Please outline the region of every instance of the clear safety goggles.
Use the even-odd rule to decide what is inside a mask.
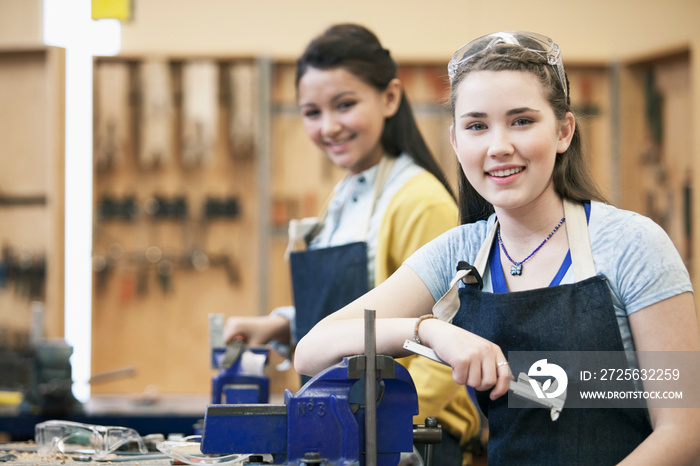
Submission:
[[[516,45],[542,56],[548,63],[554,67],[565,94],[568,98],[568,92],[560,47],[549,38],[540,34],[524,31],[506,31],[486,35],[473,40],[459,48],[448,63],[448,74],[451,83],[456,74],[458,67],[463,63],[469,60],[477,54],[498,44],[509,44]]]
[[[50,420],[35,425],[35,440],[40,455],[47,455],[55,453],[71,454],[76,453],[90,455],[96,459],[100,459],[114,452],[122,446],[134,441],[138,447],[140,454],[147,454],[148,450],[138,432],[130,428],[115,426],[101,426],[61,420]]]

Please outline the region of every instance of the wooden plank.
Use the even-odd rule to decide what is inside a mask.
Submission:
[[[3,143],[0,149],[0,195],[7,200],[36,197],[45,199],[44,204],[5,206],[0,209],[0,246],[11,248],[15,254],[37,258],[46,257],[47,267],[45,282],[45,297],[31,297],[18,293],[15,286],[0,290],[0,328],[21,334],[28,331],[32,321],[30,299],[40,299],[45,303],[44,325],[46,337],[58,337],[63,335],[64,201],[64,137],[65,55],[63,49],[52,47],[18,47],[14,48],[0,48],[0,124],[3,128]]]

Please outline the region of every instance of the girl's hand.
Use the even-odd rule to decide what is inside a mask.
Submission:
[[[272,339],[276,339],[284,343],[289,341],[290,329],[289,320],[281,316],[273,315],[268,316],[236,317],[229,317],[226,321],[224,328],[224,341],[227,343],[235,339],[240,340],[250,345],[263,345],[269,343]]]
[[[480,391],[492,389],[489,397],[494,400],[507,393],[510,381],[512,377],[508,364],[497,364],[507,361],[499,346],[485,339],[451,324],[435,319],[431,319],[423,322],[420,327],[420,338],[437,353],[439,357],[453,368],[453,378],[456,383],[470,386]]]

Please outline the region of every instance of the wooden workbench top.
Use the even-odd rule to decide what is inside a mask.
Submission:
[[[99,465],[111,464],[125,466],[169,466],[173,464],[170,458],[158,452],[151,453],[143,456],[124,456],[110,455],[103,459],[98,461],[92,461],[89,457],[74,455],[55,454],[49,455],[41,455],[36,452],[36,445],[32,442],[25,442],[23,443],[0,443],[0,464],[10,466],[57,465],[84,465],[88,464]]]

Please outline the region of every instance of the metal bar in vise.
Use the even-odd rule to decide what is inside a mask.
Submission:
[[[373,310],[365,309],[365,358],[366,362],[365,379],[365,466],[377,466],[377,413],[376,392],[377,372],[376,368],[375,311]]]

